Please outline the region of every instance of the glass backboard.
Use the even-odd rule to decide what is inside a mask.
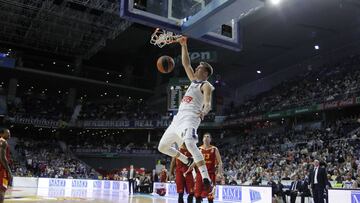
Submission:
[[[181,34],[204,41],[208,43],[238,51],[242,49],[241,40],[240,19],[245,16],[263,6],[264,2],[260,0],[121,0],[121,9],[120,13],[121,17],[125,18],[131,21],[158,28],[164,29],[179,34]]]

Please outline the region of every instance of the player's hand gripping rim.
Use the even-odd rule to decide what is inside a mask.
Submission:
[[[182,46],[187,44],[187,37],[183,36],[181,37],[177,39],[176,38],[176,42],[178,42],[181,46],[182,44]]]

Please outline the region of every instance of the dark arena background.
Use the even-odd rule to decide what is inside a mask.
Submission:
[[[278,203],[360,203],[360,0],[0,0],[0,202],[34,202],[153,203],[202,202],[198,198],[192,198],[185,192],[179,192],[179,179],[185,174],[171,168],[172,158],[160,152],[159,141],[182,105],[194,102],[186,91],[202,81],[190,82],[184,69],[185,46],[188,50],[195,80],[201,80],[197,68],[206,62],[212,66],[213,73],[208,80],[215,88],[210,97],[211,111],[207,113],[204,86],[200,85],[201,99],[205,98],[202,113],[206,114],[197,130],[193,127],[193,138],[198,140],[197,146],[206,146],[204,135],[210,134],[212,150],[220,153],[220,159],[216,158],[212,196],[201,196],[203,202]],[[174,59],[174,70],[167,69],[171,61],[161,61],[159,68],[158,58],[165,55]],[[198,190],[198,178],[193,187],[185,186],[190,191]],[[201,177],[196,166],[191,174]],[[209,173],[208,156],[204,154]],[[160,67],[171,73],[161,73]],[[182,133],[173,135],[181,139]],[[182,44],[185,40],[187,36],[187,46]],[[179,142],[174,147],[179,148]]]

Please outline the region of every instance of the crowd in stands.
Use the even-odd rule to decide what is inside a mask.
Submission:
[[[160,115],[157,113],[150,110],[142,99],[136,99],[129,97],[130,98],[119,97],[114,101],[113,99],[108,101],[103,100],[98,102],[84,102],[82,105],[82,109],[80,113],[79,119],[82,120],[125,120],[138,119],[143,120],[160,119]]]
[[[304,74],[283,82],[267,91],[258,95],[254,98],[249,100],[238,106],[233,104],[227,109],[227,113],[230,117],[242,117],[252,115],[256,115],[273,111],[289,109],[289,108],[298,107],[327,102],[338,99],[344,99],[355,96],[358,96],[360,92],[360,55],[354,55],[348,57],[337,64],[327,64],[314,70],[310,70]]]
[[[352,117],[342,118],[323,127],[320,126],[302,129],[285,130],[281,128],[258,133],[254,132],[243,136],[239,136],[229,144],[216,141],[214,143],[220,150],[224,165],[224,173],[225,177],[220,184],[230,184],[235,185],[239,184],[262,185],[275,181],[300,179],[307,182],[315,159],[320,160],[327,170],[329,180],[339,183],[345,188],[360,188],[360,124],[356,115]],[[62,150],[57,141],[44,140],[40,141],[27,138],[20,138],[15,147],[16,151],[24,160],[23,164],[17,163],[14,169],[14,174],[18,176],[50,177],[55,178],[83,178],[98,179],[98,173],[70,154]],[[96,153],[100,152],[95,146],[101,147],[105,150],[113,143],[117,143],[115,136],[110,136],[101,142],[97,139],[90,139],[78,138],[74,143],[84,140],[84,145],[90,149],[97,149]],[[127,169],[121,169],[106,175],[103,179],[126,180],[127,174]],[[150,174],[146,174],[144,169],[138,173],[138,184],[151,182]],[[157,147],[150,145],[138,146],[138,149],[148,150]],[[126,147],[119,145],[118,149],[122,149]],[[78,149],[85,149],[80,144]],[[131,143],[127,148],[132,149]],[[77,151],[74,146],[70,149]],[[158,153],[155,148],[153,153]]]
[[[356,117],[349,117],[351,118],[341,119],[323,128],[315,129],[309,129],[297,131],[277,131],[269,133],[250,134],[241,138],[235,143],[221,146],[226,179],[226,183],[247,184],[258,185],[268,181],[287,180],[294,179],[295,176],[299,176],[303,180],[308,180],[312,164],[315,159],[320,160],[322,164],[326,166],[330,181],[345,182],[350,181],[352,185],[347,187],[360,187],[360,134],[356,131],[360,126]]]
[[[33,91],[33,90],[29,89],[21,94],[21,96],[14,99],[14,101],[8,101],[7,108],[8,106],[8,117],[16,117],[38,119],[43,119],[57,121],[69,121],[72,112],[71,108],[66,107],[65,97],[61,94],[57,95],[56,94],[52,95],[48,94],[45,90],[39,93]]]
[[[19,164],[14,168],[15,172],[15,175],[22,176],[46,177],[49,178],[64,178],[97,179],[97,173],[87,165],[80,161],[70,154],[62,151],[60,147],[58,142],[49,140],[43,141],[39,141],[31,139],[20,139],[15,147],[16,150],[20,157],[25,163]]]
[[[144,139],[135,139],[131,138],[131,133],[127,136],[116,131],[114,131],[105,135],[100,135],[100,130],[96,134],[89,132],[84,132],[72,139],[66,139],[69,149],[75,153],[105,153],[128,154],[154,154],[158,153],[157,149],[156,142],[147,143]],[[139,132],[137,135],[143,137],[148,134]],[[101,133],[107,133],[105,129]]]

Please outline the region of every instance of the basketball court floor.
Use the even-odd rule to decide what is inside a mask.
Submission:
[[[95,190],[92,194],[88,194],[86,190],[74,190],[70,191],[70,195],[64,195],[69,194],[62,189],[61,188],[57,189],[50,189],[46,188],[43,192],[35,188],[13,188],[6,193],[5,202],[8,203],[14,202],[15,203],[31,202],[36,203],[52,203],[63,202],[68,203],[72,202],[87,203],[177,203],[177,199],[173,198],[171,199],[157,196],[147,195],[128,195],[124,193],[106,191],[100,192],[102,191],[96,192]]]

